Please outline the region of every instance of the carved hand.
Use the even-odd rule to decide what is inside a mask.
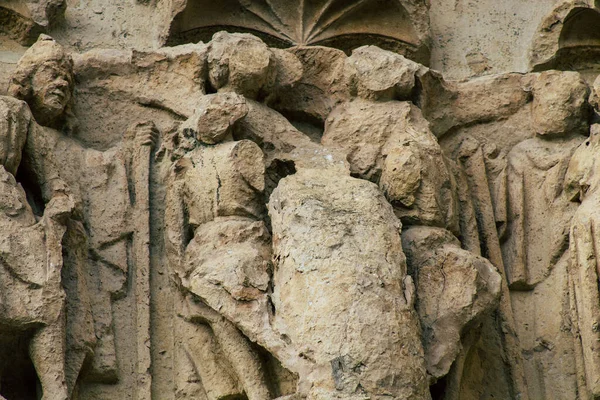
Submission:
[[[49,218],[57,222],[61,223],[65,223],[67,218],[71,216],[75,209],[76,205],[75,201],[71,195],[57,195],[50,200],[47,205],[44,212],[44,217]]]
[[[137,122],[139,123],[134,124],[133,129],[135,136],[135,146],[149,146],[154,149],[159,133],[159,132],[154,122],[150,121]]]

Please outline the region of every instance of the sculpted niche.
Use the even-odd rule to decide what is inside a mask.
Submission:
[[[419,0],[403,0],[301,1],[292,3],[284,1],[240,0],[227,0],[216,5],[206,1],[173,1],[170,15],[167,44],[171,45],[201,40],[208,41],[213,34],[221,30],[254,33],[273,47],[283,47],[317,45],[339,48],[349,53],[354,49],[363,45],[375,44],[427,64],[430,52],[428,8],[426,2]]]

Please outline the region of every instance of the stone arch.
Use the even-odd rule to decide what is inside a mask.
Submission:
[[[365,45],[376,45],[385,49],[397,52],[424,64],[428,64],[430,53],[428,4],[422,0],[329,0],[292,2],[285,0],[272,1],[258,0],[183,0],[177,3],[177,9],[172,11],[173,16],[165,42],[167,46],[200,41],[207,42],[215,32],[222,30],[251,33],[259,37],[270,46],[282,48],[298,45],[321,45],[338,48],[348,53],[355,48]]]
[[[576,0],[562,3],[553,10],[544,20],[540,26],[537,34],[532,43],[530,61],[530,68],[534,71],[540,71],[552,69],[581,71],[584,75],[597,75],[597,71],[600,72],[600,4],[590,4],[589,2]]]

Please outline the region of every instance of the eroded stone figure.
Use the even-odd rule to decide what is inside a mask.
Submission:
[[[599,342],[600,295],[599,286],[600,272],[598,268],[598,246],[599,234],[598,217],[600,197],[599,179],[600,167],[598,152],[600,148],[600,126],[596,124],[591,127],[590,137],[576,150],[569,164],[566,178],[565,189],[572,199],[580,204],[571,221],[569,249],[570,255],[569,278],[572,306],[572,328],[575,339],[576,354],[579,358],[577,368],[580,398],[591,399],[600,396],[600,353]]]
[[[513,147],[507,157],[507,167],[504,185],[499,185],[497,190],[502,193],[497,202],[497,208],[506,207],[506,224],[504,228],[502,248],[504,261],[508,268],[507,277],[511,290],[529,290],[550,274],[553,266],[561,257],[567,247],[569,222],[576,207],[566,197],[563,191],[564,178],[570,158],[577,147],[585,140],[589,89],[578,73],[550,71],[539,74],[533,86],[532,123],[536,131],[536,137],[524,141]],[[496,214],[505,214],[501,210]]]
[[[48,200],[42,218],[36,217],[26,197],[25,191],[14,177],[21,162],[22,152],[29,135],[35,134],[31,128],[35,124],[27,106],[24,102],[8,97],[0,97],[0,288],[0,341],[3,345],[0,351],[0,375],[15,373],[12,369],[16,365],[18,356],[18,340],[10,341],[11,335],[15,339],[22,335],[32,334],[27,347],[41,385],[42,399],[68,400],[69,396],[65,371],[65,347],[66,343],[65,320],[65,294],[61,284],[61,274],[63,267],[63,251],[62,242],[66,229],[67,221],[75,205],[65,185]],[[26,395],[18,392],[8,393],[12,396]],[[6,394],[4,388],[0,388],[0,393]]]
[[[586,83],[598,75],[600,1],[565,0],[556,6],[536,31],[529,68],[527,58],[493,60],[483,54],[490,37],[501,47],[507,43],[492,26],[461,62],[455,51],[483,26],[478,11],[488,11],[492,2],[424,0],[301,0],[297,2],[254,0],[184,0],[158,1],[0,0],[0,83],[14,73],[7,97],[0,97],[0,400],[58,399],[341,400],[600,399],[600,270],[598,263],[600,129],[598,114],[588,115],[589,104],[599,108],[600,77],[590,100]],[[516,10],[500,17],[517,48],[531,39],[537,6],[513,0],[499,4]],[[17,62],[43,29],[80,54],[70,54],[45,35]],[[474,26],[448,24],[458,15],[476,22]],[[477,79],[444,80],[467,70]],[[221,27],[259,35],[220,32],[208,38]],[[513,65],[519,73],[494,74]],[[444,68],[434,72],[414,60]],[[579,70],[575,72],[542,71],[551,68]],[[153,155],[155,140],[162,150]]]
[[[500,293],[500,277],[489,261],[479,256],[478,244],[472,247],[472,252],[463,249],[458,238],[474,238],[471,242],[478,243],[476,226],[468,226],[467,214],[473,211],[460,208],[470,206],[460,200],[456,180],[463,179],[457,166],[444,156],[438,143],[418,108],[406,100],[415,84],[415,74],[419,66],[397,55],[370,46],[356,49],[347,60],[346,72],[353,83],[352,91],[355,98],[336,107],[328,117],[322,141],[325,145],[342,150],[347,156],[353,174],[378,184],[403,224],[402,241],[408,260],[408,268],[416,283],[416,307],[421,321],[428,372],[435,379],[445,376],[461,350],[461,336],[463,328],[497,306]]]
[[[415,289],[407,268],[400,237],[401,223],[394,215],[392,208],[374,184],[331,170],[324,174],[322,169],[300,169],[296,174],[283,178],[271,196],[269,208],[272,223],[275,262],[273,303],[275,308],[274,328],[285,334],[311,366],[309,399],[430,399],[418,318],[414,309]]]
[[[531,120],[536,136],[521,142],[512,148],[506,157],[507,166],[495,183],[495,206],[504,263],[506,267],[512,307],[517,324],[516,328],[524,361],[524,373],[527,381],[540,383],[528,385],[530,399],[544,397],[552,393],[558,398],[571,398],[571,394],[577,390],[576,366],[577,362],[571,328],[568,268],[569,264],[569,228],[577,205],[571,202],[571,195],[563,189],[568,165],[575,150],[585,139],[588,129],[589,105],[587,101],[589,89],[578,73],[570,72],[549,71],[531,76],[533,100],[531,106]]]
[[[110,299],[125,296],[128,273],[128,255],[134,223],[129,219],[132,205],[128,173],[132,166],[132,148],[153,145],[156,131],[152,123],[145,122],[133,124],[122,143],[105,151],[100,151],[83,146],[72,135],[76,127],[71,110],[74,86],[73,63],[66,51],[50,37],[41,35],[39,40],[27,51],[18,63],[9,88],[10,94],[27,102],[38,125],[34,134],[29,135],[25,146],[24,169],[40,187],[43,200],[47,201],[67,183],[76,203],[81,226],[74,239],[80,242],[72,254],[75,288],[67,288],[69,298],[73,300],[69,321],[70,349],[69,388],[73,388],[85,359],[92,356],[89,378],[109,382],[119,379]],[[90,308],[93,319],[93,330],[89,328]],[[89,295],[80,296],[81,292],[89,290]]]
[[[261,218],[264,214],[264,206],[260,202],[264,185],[264,168],[262,152],[257,145],[249,141],[227,141],[219,144],[230,132],[233,124],[248,112],[244,98],[234,94],[206,95],[195,114],[179,132],[179,150],[186,153],[172,165],[166,202],[166,236],[170,267],[174,278],[182,287],[179,295],[178,314],[179,337],[178,342],[180,377],[177,383],[177,398],[201,398],[216,399],[245,394],[249,400],[271,399],[261,361],[249,341],[232,322],[220,315],[217,301],[219,297],[228,296],[239,302],[263,301],[269,285],[270,259],[270,236]],[[251,314],[239,318],[253,318]]]
[[[218,93],[207,98],[237,98],[230,92],[245,95],[243,114],[238,107],[223,107],[222,119],[231,121],[233,142],[228,133],[208,133],[201,123],[208,108],[201,104],[198,113],[182,126],[189,137],[179,139],[179,146],[191,143],[191,150],[173,165],[170,183],[167,224],[173,224],[167,232],[171,265],[181,279],[181,287],[196,297],[224,320],[231,323],[245,336],[265,349],[286,369],[297,377],[298,384],[291,393],[270,393],[271,397],[288,394],[306,396],[310,399],[350,399],[369,398],[429,399],[418,320],[413,308],[414,288],[408,276],[399,233],[400,223],[375,185],[349,176],[348,167],[341,156],[312,141],[278,113],[256,100],[270,91],[270,76],[279,81],[299,76],[297,60],[288,54],[280,57],[251,35],[216,34],[208,50],[209,80]],[[273,233],[273,267],[270,262],[271,240],[264,222],[263,197],[265,164],[272,174],[266,182],[276,188],[269,203],[269,212]],[[252,381],[244,380],[241,371],[237,373],[247,397],[262,398],[249,383],[261,383],[260,369],[254,368]],[[252,352],[243,352],[225,357],[248,365]],[[195,317],[211,324],[218,341],[220,327],[206,317]],[[381,310],[389,316],[381,320],[367,310]],[[225,142],[211,146],[214,137],[227,138]],[[216,57],[234,50],[238,51],[236,57]],[[360,259],[361,268],[355,266],[355,259]],[[377,321],[363,318],[371,314]],[[295,174],[280,181],[284,174]]]

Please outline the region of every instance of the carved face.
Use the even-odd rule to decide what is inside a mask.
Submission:
[[[44,114],[48,118],[55,118],[61,115],[72,97],[72,77],[68,69],[56,62],[49,62],[40,66],[35,73],[32,78],[33,101],[36,109]]]

